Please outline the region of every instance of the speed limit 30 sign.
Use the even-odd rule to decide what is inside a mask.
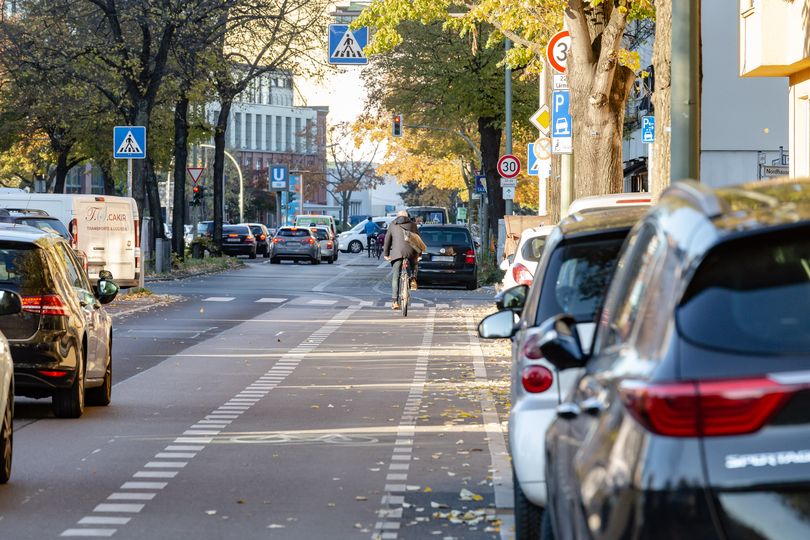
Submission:
[[[519,160],[515,155],[508,154],[501,157],[498,162],[497,168],[501,177],[508,178],[513,178],[517,176],[522,168]]]
[[[548,61],[552,68],[561,73],[566,72],[568,55],[571,47],[571,38],[568,30],[564,30],[557,33],[549,40],[546,51],[546,56]]]

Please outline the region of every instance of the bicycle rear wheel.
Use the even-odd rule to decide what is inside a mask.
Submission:
[[[410,282],[409,275],[407,271],[407,267],[403,265],[400,275],[400,309],[404,317],[407,317],[410,297]]]

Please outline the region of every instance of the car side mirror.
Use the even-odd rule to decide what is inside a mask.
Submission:
[[[22,310],[22,300],[19,294],[8,290],[0,290],[0,316],[5,315],[10,315],[19,314]]]
[[[528,295],[529,290],[529,286],[524,284],[504,290],[497,294],[495,299],[497,310],[505,310],[522,311]]]
[[[563,314],[551,318],[542,323],[539,328],[541,337],[539,347],[545,358],[556,367],[561,370],[584,367],[587,357],[583,351],[580,339],[577,331],[575,319],[571,315]]]
[[[486,317],[479,323],[478,330],[479,336],[486,339],[510,338],[514,335],[519,317],[516,313],[510,310],[505,310],[490,315]]]
[[[112,273],[106,270],[99,271],[99,279],[96,288],[96,296],[101,304],[107,304],[113,301],[119,292],[119,287],[112,279]]]

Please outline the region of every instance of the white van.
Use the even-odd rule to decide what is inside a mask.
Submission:
[[[333,216],[327,215],[297,215],[295,223],[295,227],[303,227],[324,226],[330,228],[334,236],[337,236],[336,222]]]
[[[103,269],[112,272],[114,280],[122,287],[137,286],[141,269],[140,224],[138,209],[134,199],[125,197],[92,195],[88,194],[55,194],[19,192],[0,192],[0,207],[12,210],[40,210],[59,219],[65,225],[72,236],[72,245],[86,261],[88,275],[93,285],[97,281],[99,271]]]

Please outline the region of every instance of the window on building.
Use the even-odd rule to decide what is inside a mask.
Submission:
[[[301,124],[302,124],[302,118],[295,118],[295,126],[294,149],[296,153],[302,153],[302,148],[303,136]]]
[[[285,120],[286,127],[285,132],[285,151],[290,152],[294,151],[293,133],[292,130],[293,130],[292,117],[286,117]]]
[[[262,134],[261,132],[263,124],[262,121],[262,116],[257,114],[255,117],[255,149],[262,149]]]
[[[246,144],[246,148],[253,148],[253,115],[249,113],[245,113],[245,126]]]
[[[313,153],[313,123],[311,119],[306,119],[306,131],[305,135],[306,147],[306,153],[309,154]]]
[[[234,146],[238,148],[243,148],[242,128],[242,113],[234,113],[234,117],[235,142]]]
[[[278,152],[282,151],[282,133],[283,127],[282,125],[283,121],[283,117],[275,116],[276,132],[276,139],[275,150]]]
[[[265,150],[270,151],[274,150],[271,144],[272,126],[272,116],[268,114],[265,118]]]

